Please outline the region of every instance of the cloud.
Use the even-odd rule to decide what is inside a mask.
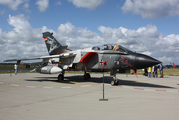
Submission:
[[[32,12],[28,9],[29,7],[29,3],[25,3],[23,6],[23,9],[28,12]]]
[[[9,25],[14,28],[8,32],[4,31],[0,28],[0,51],[1,49],[0,57],[0,61],[4,61],[2,60],[6,59],[24,58],[29,57],[36,57],[43,56],[48,54],[46,46],[42,37],[42,33],[48,31],[53,32],[56,39],[63,45],[68,45],[70,49],[74,50],[82,48],[91,47],[99,45],[111,43],[116,44],[120,44],[125,47],[134,51],[152,56],[153,57],[167,63],[174,62],[175,64],[179,64],[179,56],[178,58],[179,50],[179,35],[172,34],[165,36],[160,33],[155,25],[150,24],[146,26],[139,28],[135,30],[122,27],[117,28],[113,28],[104,26],[99,26],[98,29],[102,33],[100,34],[96,33],[85,28],[79,28],[75,27],[72,23],[68,22],[64,24],[60,24],[57,28],[57,32],[44,26],[40,28],[33,28],[28,20],[29,17],[22,14],[14,16],[9,15],[8,21]]]
[[[130,12],[134,14],[140,15],[144,18],[154,19],[163,17],[172,16],[178,16],[179,14],[179,1],[177,0],[126,0],[123,6],[122,7],[123,12],[125,13]]]
[[[37,0],[36,4],[38,5],[38,10],[39,8],[40,12],[43,12],[48,8],[49,4],[49,0]]]
[[[23,5],[24,10],[25,9],[28,9],[29,7],[29,3],[27,3]]]
[[[65,44],[69,46],[70,48],[75,49],[89,47],[93,45],[94,43],[98,43],[98,44],[102,42],[100,38],[97,33],[91,31],[86,28],[77,28],[73,25],[71,23],[67,22],[68,23],[62,24],[60,25],[57,30],[58,31],[56,37],[57,35],[58,40],[63,44]],[[88,42],[91,41],[91,43]]]
[[[54,4],[58,5],[62,5],[61,1],[60,1]]]
[[[16,44],[19,40],[19,38],[21,39],[25,39],[27,36],[27,41],[28,39],[27,35],[30,35],[31,31],[30,33],[28,32],[32,30],[32,28],[26,17],[22,14],[19,15],[15,16],[13,16],[9,15],[9,17],[8,21],[9,25],[13,26],[14,27],[11,32],[6,33],[7,36],[5,37],[10,38],[14,38],[12,39],[7,39],[8,42]],[[18,38],[16,37],[18,34]]]
[[[64,36],[68,36],[71,37],[69,36],[73,37],[76,33],[75,34],[76,29],[75,26],[68,22],[65,24],[60,24],[60,26],[58,28],[58,33]]]
[[[24,2],[24,0],[0,0],[0,4],[4,5],[8,5],[12,10],[17,10],[18,6]]]
[[[43,40],[42,37],[42,31],[46,29],[39,28],[39,29],[32,28],[31,24],[28,21],[28,17],[22,14],[19,15],[13,16],[9,15],[8,21],[9,25],[13,26],[13,28],[11,31],[5,32],[3,32],[0,28],[0,47],[2,52],[0,55],[1,61],[3,61],[2,58],[4,59],[17,58],[23,58],[36,56],[47,55],[46,47],[43,45],[45,45]]]
[[[0,10],[0,15],[3,15],[6,11],[7,10]]]
[[[179,48],[179,35],[171,34],[169,36],[168,34],[165,38],[164,36],[163,39],[158,40],[156,44],[159,45],[166,46],[170,45],[173,46],[178,46]]]
[[[106,43],[112,43],[121,44],[127,48],[132,50],[133,51],[134,51],[148,55],[158,59],[162,61],[166,58],[168,58],[164,61],[170,63],[168,62],[174,61],[178,63],[179,64],[175,57],[176,57],[179,52],[179,35],[175,35],[173,34],[165,36],[160,33],[155,25],[146,25],[148,26],[138,28],[137,30],[133,30],[121,27],[117,28],[109,28],[111,27],[100,26],[98,29],[102,32],[101,37]]]
[[[68,1],[73,3],[75,6],[81,8],[79,7],[86,8],[92,10],[96,9],[98,7],[104,3],[104,0],[68,0]]]
[[[24,3],[23,8],[25,11],[30,12],[29,8],[28,10],[29,6],[29,0],[0,0],[0,4],[9,6],[12,10],[17,10],[19,5]],[[5,10],[4,11],[0,11],[1,16],[3,13],[4,15]]]

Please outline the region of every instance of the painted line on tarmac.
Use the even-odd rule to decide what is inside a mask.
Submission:
[[[59,86],[55,87],[41,86],[28,86],[24,85],[12,84],[8,83],[0,82],[0,84],[7,85],[9,85],[17,87],[21,87],[34,88],[38,88],[51,89],[67,89],[76,88],[85,87],[89,87],[99,85],[102,83],[88,85],[74,86],[69,86],[59,87],[61,86],[57,87]]]
[[[179,90],[170,90],[172,89],[168,90],[156,89],[151,89],[139,88],[135,87],[123,86],[119,85],[115,85],[113,86],[120,87],[130,89],[139,90],[150,91],[163,92],[179,92]]]
[[[37,88],[52,89],[69,89],[74,88],[89,87],[98,85],[102,84],[100,83],[88,85],[74,86],[69,86],[59,87],[55,87],[41,86],[28,86],[24,85],[12,84],[8,83],[0,82],[0,84],[9,85],[17,87],[22,87],[33,88]],[[170,90],[172,89],[168,90],[156,89],[151,89],[139,88],[135,87],[125,86],[121,85],[123,86],[119,85],[114,85],[114,87],[118,87],[130,89],[138,90],[149,91],[164,92],[179,92],[179,90]],[[107,85],[111,85],[109,84],[104,84]]]

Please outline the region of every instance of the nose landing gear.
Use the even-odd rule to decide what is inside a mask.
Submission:
[[[117,85],[118,85],[118,79],[114,77],[113,76],[113,80],[111,80],[111,84],[112,86]]]
[[[118,85],[118,79],[116,77],[116,70],[111,70],[110,75],[111,76],[113,76],[113,80],[111,80],[111,84],[112,86],[117,85]]]

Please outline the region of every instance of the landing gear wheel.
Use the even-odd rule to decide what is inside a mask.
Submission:
[[[115,83],[115,85],[118,85],[118,80],[116,80]]]
[[[87,80],[91,78],[90,74],[88,73],[87,73],[84,75],[84,79]]]
[[[59,74],[58,76],[58,80],[59,82],[64,80],[64,75],[63,74]]]
[[[118,85],[118,80],[112,80],[111,83],[112,86],[117,85]]]
[[[112,80],[111,83],[112,86],[116,85],[115,84],[114,80]]]

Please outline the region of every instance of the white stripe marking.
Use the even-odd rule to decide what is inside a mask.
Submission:
[[[20,85],[14,84],[10,84],[13,86],[18,86]]]
[[[47,88],[50,89],[54,87],[42,87],[45,88]]]
[[[82,85],[84,86],[80,86],[83,87],[88,87],[92,85]]]
[[[35,88],[35,86],[26,86],[30,88]]]
[[[61,87],[64,88],[72,88],[70,87]]]

